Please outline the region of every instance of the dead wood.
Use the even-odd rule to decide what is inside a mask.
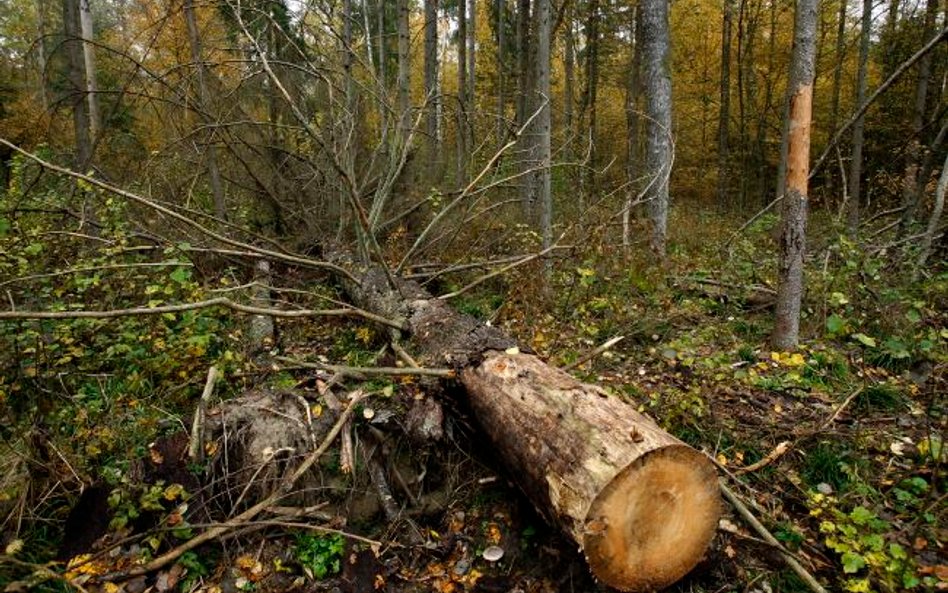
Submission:
[[[398,280],[393,288],[385,271],[370,267],[357,274],[358,282],[343,280],[344,288],[359,307],[404,323],[419,364],[455,368],[479,422],[520,487],[543,515],[564,530],[583,550],[594,575],[607,584],[627,592],[662,589],[683,577],[703,556],[715,530],[721,508],[716,469],[705,456],[661,430],[652,420],[638,413],[634,407],[518,349],[515,341],[499,330],[457,312],[413,282]],[[353,270],[360,269],[346,254],[330,254],[330,261]]]

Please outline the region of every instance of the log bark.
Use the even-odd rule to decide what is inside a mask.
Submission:
[[[360,284],[350,283],[345,287],[353,301],[363,308],[405,320],[421,363],[455,366],[475,416],[517,483],[541,513],[579,544],[594,575],[604,583],[624,591],[650,591],[664,588],[686,575],[701,559],[715,531],[721,507],[716,472],[708,458],[660,429],[656,423],[595,385],[581,383],[562,370],[549,366],[532,354],[513,350],[517,343],[501,331],[453,310],[445,301],[434,298],[414,282],[400,281],[392,288],[382,270],[370,269],[361,275]]]

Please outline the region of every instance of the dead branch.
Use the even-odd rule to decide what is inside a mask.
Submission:
[[[720,488],[725,497],[746,522],[768,543],[777,548],[782,557],[787,564],[810,588],[815,593],[826,593],[826,591],[813,575],[808,571],[789,553],[760,521],[756,518],[742,501],[722,480],[720,484]]]
[[[362,392],[358,391],[353,393],[349,403],[318,448],[309,455],[284,482],[279,489],[263,500],[229,521],[211,525],[200,534],[145,564],[128,570],[107,575],[108,580],[123,580],[137,576],[144,575],[162,568],[175,561],[183,554],[238,528],[246,526],[260,513],[273,507],[275,503],[291,491],[295,483],[319,460],[335,439],[363,396]]]
[[[455,378],[455,373],[452,369],[417,367],[355,367],[315,362],[308,362],[282,356],[277,356],[273,359],[302,368],[307,368],[330,371],[350,376],[379,375],[397,376],[402,375],[411,375],[430,376],[444,378]]]
[[[208,371],[205,386],[195,411],[193,420],[189,446],[189,457],[192,462],[202,464],[204,460],[204,432],[205,414],[208,402],[212,394],[218,375],[218,371],[217,367],[212,365]]]
[[[407,329],[403,322],[390,319],[353,307],[337,309],[306,309],[284,310],[256,307],[239,303],[224,297],[219,297],[202,301],[152,307],[138,307],[123,309],[99,310],[36,311],[20,310],[0,311],[0,319],[67,319],[88,318],[103,319],[134,316],[159,315],[214,307],[218,306],[227,308],[240,313],[288,318],[325,316],[336,317],[359,317],[397,329]]]

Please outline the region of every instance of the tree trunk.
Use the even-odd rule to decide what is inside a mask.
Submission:
[[[630,24],[630,40],[632,44],[632,49],[628,77],[628,87],[626,92],[627,154],[627,182],[626,199],[622,214],[623,228],[623,247],[628,248],[631,244],[631,212],[639,191],[639,180],[641,169],[639,97],[641,93],[641,9],[636,5],[632,11],[632,18]]]
[[[581,128],[586,121],[585,130],[588,143],[587,151],[588,157],[580,177],[582,188],[579,195],[580,200],[584,200],[587,194],[595,195],[595,180],[594,176],[597,153],[597,110],[599,67],[598,63],[600,16],[599,0],[590,0],[587,7],[588,11],[585,35],[585,56],[584,71],[585,85],[581,113]],[[584,206],[581,201],[580,207]]]
[[[92,148],[89,127],[87,94],[85,68],[80,37],[79,10],[79,0],[63,0],[63,25],[65,38],[63,45],[67,58],[70,87],[68,101],[72,105],[76,150],[76,165],[78,171],[85,171],[91,162]]]
[[[732,13],[732,0],[724,0],[723,11],[720,96],[718,127],[718,203],[723,206],[728,202],[728,161],[730,102],[730,72]]]
[[[849,175],[849,183],[847,211],[847,226],[849,235],[854,237],[858,229],[860,212],[862,165],[862,155],[864,140],[864,115],[860,115],[853,126],[852,150]],[[864,0],[863,5],[862,24],[855,105],[860,105],[864,104],[867,88],[867,73],[872,14],[872,0]]]
[[[506,76],[506,53],[505,49],[506,41],[506,10],[507,4],[506,0],[496,0],[497,20],[497,64],[498,71],[497,94],[497,109],[496,136],[498,149],[506,143],[506,126],[505,117],[506,107],[505,88]]]
[[[946,158],[936,189],[933,210],[926,231],[923,236],[920,250],[914,273],[916,280],[923,270],[931,251],[931,247],[944,207],[946,188],[948,188],[948,158]]]
[[[36,43],[37,65],[39,72],[39,87],[41,104],[44,111],[48,109],[50,104],[49,95],[47,84],[47,62],[48,58],[46,40],[46,9],[44,0],[35,0],[35,4],[37,23],[37,39]]]
[[[471,114],[476,113],[475,100],[476,46],[476,39],[477,35],[476,26],[477,0],[467,0],[469,8],[469,15],[467,31],[467,61],[468,79],[467,90],[468,94],[467,101]],[[474,139],[472,136],[471,143],[473,145]],[[471,129],[473,133],[473,125]]]
[[[522,127],[530,114],[530,81],[531,75],[530,52],[530,28],[531,0],[517,0],[517,40],[518,46],[517,59],[518,75],[519,79],[517,101],[517,124]]]
[[[644,70],[644,90],[646,97],[646,169],[650,186],[646,196],[651,224],[651,249],[661,258],[665,258],[669,199],[669,182],[672,154],[671,136],[672,108],[671,81],[669,67],[668,0],[641,0],[640,7],[642,11],[642,55]]]
[[[904,209],[901,220],[901,225],[903,232],[907,232],[914,223],[920,194],[917,190],[919,173],[919,163],[922,136],[925,126],[925,118],[929,81],[931,73],[932,53],[928,51],[919,62],[914,105],[912,137],[909,143],[906,158],[906,164],[903,182],[903,205]],[[933,35],[938,9],[938,0],[928,0],[926,7],[925,27],[924,38],[929,38]]]
[[[184,0],[183,11],[186,23],[192,59],[196,69],[198,89],[200,100],[198,108],[202,121],[209,129],[205,154],[206,164],[213,197],[215,215],[223,221],[227,218],[224,194],[218,164],[213,128],[213,121],[208,111],[210,104],[210,95],[204,63],[202,59],[202,53],[200,35],[197,23],[193,0]]]
[[[786,178],[782,208],[782,216],[778,258],[778,287],[774,331],[772,337],[773,347],[779,350],[790,350],[797,346],[799,338],[800,307],[803,289],[803,259],[805,250],[810,137],[814,70],[816,28],[818,0],[797,0],[794,34],[794,42],[790,76],[788,122],[785,127],[787,151]]]
[[[399,127],[402,138],[407,140],[411,124],[410,103],[410,74],[411,66],[410,61],[409,0],[399,0],[397,18],[398,52],[398,74],[397,87]]]
[[[624,591],[651,591],[665,588],[688,573],[702,557],[715,531],[721,507],[715,470],[708,458],[662,431],[653,421],[637,412],[634,407],[527,354],[511,353],[515,342],[500,331],[454,311],[442,300],[433,298],[415,283],[399,281],[397,291],[389,287],[384,271],[377,268],[361,275],[360,284],[344,286],[356,304],[368,310],[405,319],[415,348],[424,363],[456,367],[476,417],[511,474],[538,510],[582,547],[593,574],[603,583]],[[541,11],[548,0],[537,1]]]
[[[567,2],[564,29],[564,46],[565,50],[564,61],[564,120],[563,124],[565,140],[564,147],[565,160],[571,161],[573,156],[572,148],[574,132],[573,125],[575,93],[575,43],[573,27],[573,2]]]
[[[835,47],[835,64],[833,76],[830,119],[828,129],[829,134],[834,133],[838,126],[843,65],[844,59],[847,0],[840,0]],[[826,173],[826,189],[831,198],[834,191],[834,184],[835,176],[830,168]]]
[[[535,176],[535,190],[540,207],[540,227],[543,249],[549,248],[552,244],[552,226],[553,208],[551,190],[551,80],[550,72],[551,64],[551,0],[537,0],[536,7],[536,82],[537,100],[540,110],[533,129],[537,130],[534,165],[536,169]]]
[[[458,7],[458,31],[457,50],[458,54],[457,71],[457,98],[458,102],[457,115],[457,164],[456,179],[458,187],[462,187],[467,183],[468,150],[467,113],[468,109],[467,102],[467,71],[466,67],[467,33],[467,0],[460,0]]]
[[[91,141],[94,145],[99,139],[101,129],[101,122],[98,98],[97,79],[97,72],[95,60],[94,31],[90,0],[79,0],[79,15],[81,35],[83,39],[83,57],[85,68],[86,87],[89,112],[89,121]]]
[[[440,152],[441,154],[439,123],[439,110],[438,105],[440,101],[438,90],[438,54],[437,50],[438,34],[438,0],[425,0],[424,4],[425,20],[424,75],[425,94],[427,103],[426,127],[428,151],[428,178],[434,180],[438,176],[442,168],[440,164]]]

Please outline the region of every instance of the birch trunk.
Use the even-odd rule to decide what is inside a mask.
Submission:
[[[94,28],[90,0],[79,0],[79,15],[81,35],[83,39],[83,57],[85,68],[85,72],[91,142],[95,144],[100,136],[101,128],[101,122],[98,98],[97,77],[97,71],[95,61]]]

